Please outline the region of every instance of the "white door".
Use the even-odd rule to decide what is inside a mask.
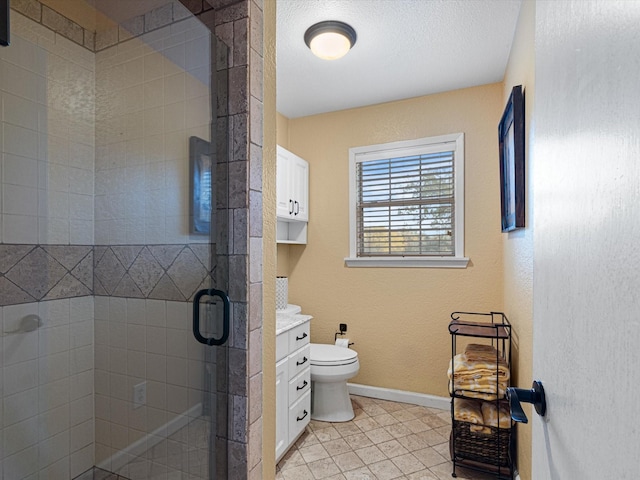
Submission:
[[[640,100],[637,90],[640,74],[640,1],[610,0],[559,0],[536,2],[534,132],[532,159],[534,215],[534,377],[542,381],[547,394],[548,414],[544,419],[533,414],[533,480],[553,479],[636,479],[640,474],[640,420],[637,414],[640,397]]]

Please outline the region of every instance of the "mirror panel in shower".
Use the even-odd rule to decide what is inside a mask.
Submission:
[[[70,11],[58,11],[35,0],[17,3],[11,11],[11,46],[0,49],[1,154],[0,187],[0,347],[0,430],[0,478],[88,479],[93,467],[131,479],[227,479],[227,428],[228,347],[198,344],[192,333],[193,298],[201,289],[228,292],[228,128],[227,89],[228,49],[201,20],[177,1],[116,2],[104,0],[67,2]],[[192,136],[209,145],[209,193],[199,196],[212,204],[198,209],[200,216],[210,215],[208,230],[194,231],[189,143]],[[219,296],[205,297],[199,305],[201,332],[218,338],[223,330],[224,304]]]

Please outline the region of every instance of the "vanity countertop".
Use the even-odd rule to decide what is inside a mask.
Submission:
[[[312,319],[313,317],[309,315],[297,314],[288,314],[284,313],[276,312],[276,335],[279,335],[287,331]]]

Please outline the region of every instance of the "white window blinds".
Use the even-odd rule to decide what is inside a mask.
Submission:
[[[454,151],[439,152],[364,161],[356,163],[357,196],[356,201],[356,240],[358,257],[393,256],[455,256],[455,233]]]

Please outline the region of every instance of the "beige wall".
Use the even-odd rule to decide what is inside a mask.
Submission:
[[[514,341],[513,372],[512,384],[524,388],[529,388],[532,381],[533,279],[533,207],[532,160],[530,156],[532,140],[530,134],[532,127],[535,68],[534,34],[535,18],[535,3],[531,0],[525,0],[522,5],[510,57],[504,79],[503,104],[505,104],[513,86],[522,84],[525,94],[525,139],[526,213],[526,228],[503,235],[504,291],[504,310],[513,324],[515,335]],[[518,466],[522,480],[531,479],[531,424],[521,424],[518,428]],[[530,418],[531,406],[526,404],[527,413]]]
[[[262,182],[263,204],[263,352],[262,360],[263,376],[262,392],[263,392],[262,480],[271,480],[275,478],[275,396],[275,294],[276,250],[275,246],[276,230],[275,210],[276,206],[275,180],[275,171],[276,155],[275,151],[276,137],[276,89],[275,46],[276,4],[275,0],[266,0],[264,4],[264,71],[264,94],[263,148],[262,152],[263,168]]]
[[[314,317],[311,324],[311,341],[323,343],[332,342],[340,321],[348,324],[348,334],[359,354],[361,369],[353,383],[447,396],[446,371],[450,355],[450,339],[447,330],[450,312],[457,310],[480,311],[501,310],[503,302],[502,236],[500,229],[497,135],[496,130],[502,107],[502,83],[483,86],[379,105],[290,120],[288,124],[288,148],[310,162],[310,214],[308,246],[289,245],[287,272],[289,278],[289,300]],[[466,174],[465,253],[471,260],[467,269],[403,268],[346,268],[343,261],[349,252],[348,187],[348,151],[351,147],[440,135],[465,132]],[[284,249],[278,249],[279,256],[286,254]]]

